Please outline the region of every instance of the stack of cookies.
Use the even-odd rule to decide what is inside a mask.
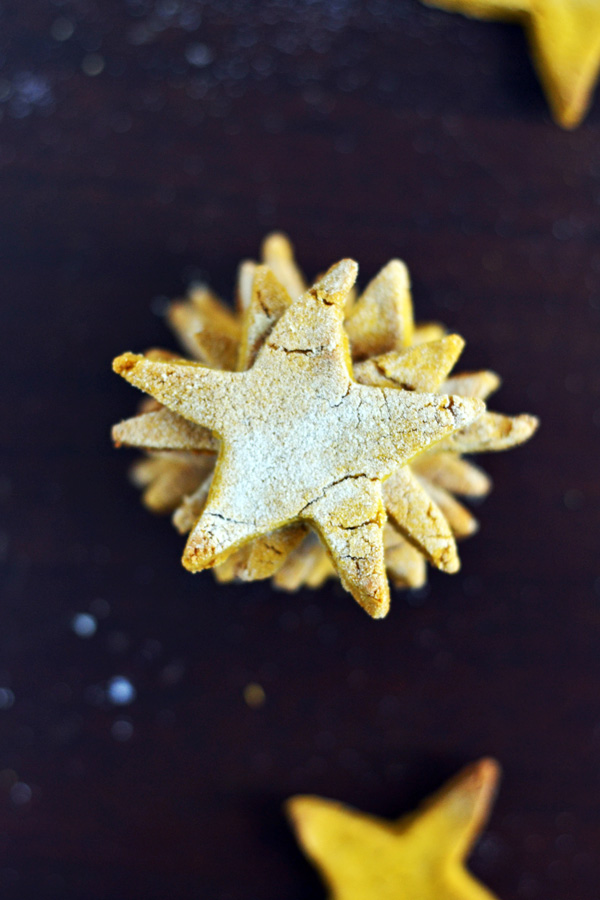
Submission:
[[[113,427],[114,443],[141,448],[145,454],[131,471],[148,509],[171,514],[176,529],[188,535],[182,563],[192,572],[212,567],[219,581],[270,579],[280,588],[318,587],[333,574],[372,617],[383,618],[389,607],[389,578],[397,588],[417,588],[426,582],[426,562],[450,574],[460,568],[456,542],[477,530],[476,519],[457,497],[482,497],[490,490],[490,479],[463,455],[510,448],[530,438],[538,424],[529,414],[511,417],[487,411],[485,400],[501,384],[493,371],[452,373],[465,342],[438,324],[414,324],[408,272],[400,260],[391,260],[361,292],[356,289],[357,264],[349,259],[337,263],[309,287],[296,263],[287,237],[272,233],[263,244],[261,262],[243,261],[238,274],[235,310],[220,301],[205,285],[192,288],[187,299],[171,303],[167,317],[187,356],[163,350],[123,354],[114,361],[114,370],[149,395],[137,415]]]

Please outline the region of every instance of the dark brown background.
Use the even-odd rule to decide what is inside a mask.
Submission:
[[[294,792],[317,792],[389,817],[406,811],[461,766],[485,753],[497,756],[506,774],[489,829],[472,860],[474,869],[503,900],[597,900],[600,890],[600,566],[598,562],[600,406],[600,104],[581,129],[569,135],[550,123],[520,29],[446,15],[409,0],[196,3],[189,0],[3,0],[0,15],[0,287],[3,311],[2,552],[5,564],[0,673],[4,700],[0,773],[0,885],[3,898],[294,900],[323,897],[323,888],[293,842],[280,803]],[[183,542],[167,522],[146,514],[125,475],[132,455],[110,448],[109,425],[132,412],[138,396],[109,371],[113,354],[173,342],[159,314],[167,297],[201,274],[229,298],[239,258],[256,255],[262,234],[276,227],[289,231],[306,272],[315,273],[345,254],[359,259],[363,282],[394,254],[411,266],[418,319],[439,318],[468,339],[465,367],[489,366],[506,377],[494,409],[539,413],[544,427],[527,447],[483,460],[496,489],[478,511],[483,531],[462,547],[463,571],[455,577],[432,574],[428,589],[414,596],[396,592],[388,620],[373,623],[336,585],[287,597],[264,585],[217,587],[209,574],[192,577],[178,565]],[[110,677],[129,677],[138,695],[126,708],[109,704],[104,692]],[[84,641],[70,627],[74,614],[93,610],[98,616],[98,633]],[[254,680],[267,692],[263,709],[248,708],[242,689]]]

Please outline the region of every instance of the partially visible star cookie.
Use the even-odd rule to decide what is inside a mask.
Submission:
[[[596,0],[422,0],[425,4],[479,18],[518,21],[525,27],[536,67],[554,118],[563,128],[572,129],[580,123],[587,113],[600,69],[600,3]]]
[[[330,892],[330,900],[495,900],[494,896],[467,871],[465,863],[489,816],[500,774],[499,765],[493,759],[483,759],[462,771],[413,813],[391,822],[360,813],[337,802],[310,796],[296,796],[286,803],[288,815],[302,848],[319,870]]]
[[[216,435],[220,442],[217,463],[204,508],[188,539],[182,562],[192,572],[219,564],[240,546],[289,526],[310,524],[319,533],[343,585],[374,618],[386,615],[390,603],[384,558],[383,531],[386,519],[382,493],[384,480],[405,466],[411,459],[479,418],[486,407],[480,399],[361,384],[353,380],[348,340],[343,323],[348,292],[355,284],[357,265],[351,260],[342,260],[302,296],[290,303],[271,329],[249,370],[232,373],[185,361],[158,361],[126,352],[113,363],[116,372],[193,425]]]

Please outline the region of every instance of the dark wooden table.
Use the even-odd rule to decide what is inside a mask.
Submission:
[[[0,289],[2,308],[1,540],[4,565],[0,673],[0,892],[3,898],[307,900],[325,893],[296,846],[280,808],[297,791],[332,796],[386,817],[405,812],[465,763],[490,753],[502,762],[506,775],[490,825],[473,858],[473,869],[504,900],[596,900],[600,894],[600,485],[600,103],[580,130],[567,134],[551,124],[519,28],[474,22],[426,9],[414,0],[254,3],[237,0],[4,0],[0,15]],[[192,577],[178,565],[183,542],[168,523],[143,511],[125,473],[133,454],[111,449],[109,424],[131,413],[138,396],[109,370],[118,351],[175,345],[160,315],[164,302],[200,274],[229,298],[239,258],[255,255],[262,235],[277,226],[291,234],[306,272],[315,273],[345,254],[359,259],[363,283],[395,254],[411,266],[418,319],[440,319],[467,337],[464,367],[491,366],[506,377],[493,408],[541,415],[541,433],[526,447],[482,460],[497,486],[480,510],[481,533],[462,546],[463,571],[455,577],[431,574],[428,590],[415,596],[396,593],[388,620],[374,623],[336,586],[284,596],[263,585],[217,587],[209,573]],[[126,706],[109,702],[105,689],[115,675],[127,678],[137,694]],[[243,688],[253,681],[263,686],[267,702],[257,710],[244,703]],[[73,631],[73,617],[92,613],[97,632],[86,640]]]

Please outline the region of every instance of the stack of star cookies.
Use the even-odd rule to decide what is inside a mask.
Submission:
[[[123,354],[114,361],[114,370],[149,395],[137,415],[113,427],[114,443],[142,448],[146,455],[133,467],[133,479],[144,491],[144,503],[155,512],[172,512],[175,528],[189,534],[182,562],[191,572],[213,567],[219,581],[271,579],[281,588],[316,587],[334,573],[370,615],[382,618],[389,608],[388,576],[398,588],[424,585],[427,562],[448,573],[460,568],[456,541],[476,531],[477,522],[458,497],[481,497],[490,490],[489,478],[463,455],[510,448],[530,438],[538,420],[528,415],[511,417],[487,411],[485,400],[500,384],[492,371],[452,373],[465,341],[437,324],[415,325],[407,269],[400,260],[391,260],[361,292],[356,289],[357,264],[343,259],[309,286],[295,262],[291,244],[282,234],[272,234],[263,243],[261,263],[246,261],[239,268],[235,311],[222,302],[205,286],[193,287],[187,299],[170,304],[168,319],[186,353],[186,358],[165,350]]]

